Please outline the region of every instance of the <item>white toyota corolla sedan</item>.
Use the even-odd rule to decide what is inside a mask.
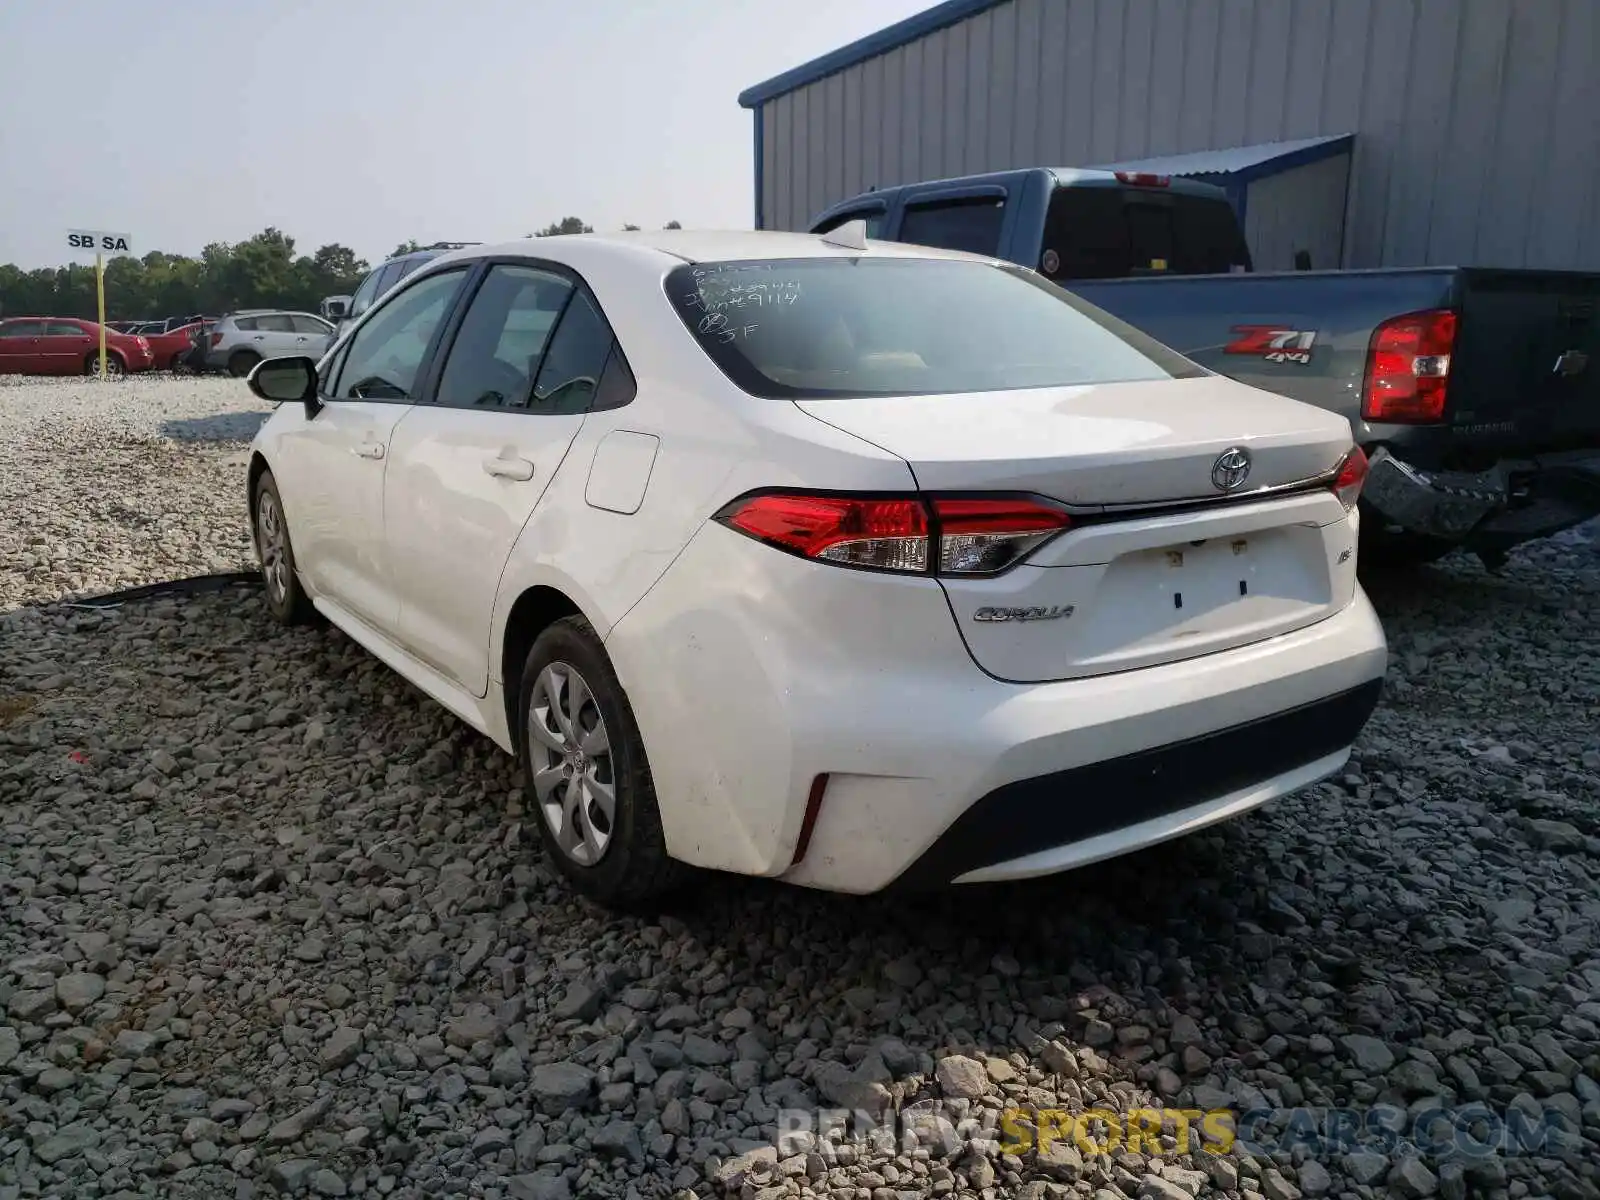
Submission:
[[[1235,816],[1339,770],[1378,699],[1387,659],[1383,630],[1356,579],[1357,498],[1367,466],[1344,418],[1216,376],[1028,271],[968,255],[873,241],[852,225],[827,235],[669,232],[558,237],[457,250],[420,268],[347,331],[319,364],[300,357],[260,363],[250,387],[279,406],[254,439],[249,504],[270,607],[286,623],[320,613],[446,708],[520,759],[548,854],[579,890],[608,905],[647,903],[698,866],[853,893],[1038,876],[1123,853]]]

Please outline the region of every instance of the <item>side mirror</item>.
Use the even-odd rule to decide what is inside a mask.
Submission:
[[[295,356],[261,360],[251,371],[247,380],[250,390],[258,397],[273,403],[300,402],[306,404],[308,416],[314,415],[321,407],[317,399],[317,375],[316,362],[309,357]]]
[[[348,303],[343,300],[329,300],[325,305],[327,318],[334,321],[340,321],[348,315]]]

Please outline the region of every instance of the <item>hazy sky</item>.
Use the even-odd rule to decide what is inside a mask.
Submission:
[[[929,6],[931,0],[228,0],[200,4],[117,0],[0,1],[0,261],[33,267],[66,262],[65,230],[72,227],[132,233],[136,249],[195,254],[209,241],[238,241],[274,224],[295,239],[300,253],[336,241],[375,261],[406,239],[488,241],[519,237],[569,214],[602,229],[623,225],[749,228],[753,222],[752,117],[735,101],[740,90]]]

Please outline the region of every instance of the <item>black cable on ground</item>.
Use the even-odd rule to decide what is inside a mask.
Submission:
[[[65,607],[93,609],[114,608],[125,602],[168,596],[193,596],[221,592],[231,587],[259,586],[261,579],[259,572],[236,571],[210,574],[148,584],[72,601],[59,602]]]

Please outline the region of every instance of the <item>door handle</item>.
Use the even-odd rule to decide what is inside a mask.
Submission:
[[[531,480],[534,473],[534,464],[526,459],[518,458],[493,457],[484,460],[483,467],[486,472],[493,476],[521,481]]]
[[[352,449],[352,453],[360,457],[371,459],[382,459],[384,455],[384,446],[380,443],[374,442],[360,443]]]

